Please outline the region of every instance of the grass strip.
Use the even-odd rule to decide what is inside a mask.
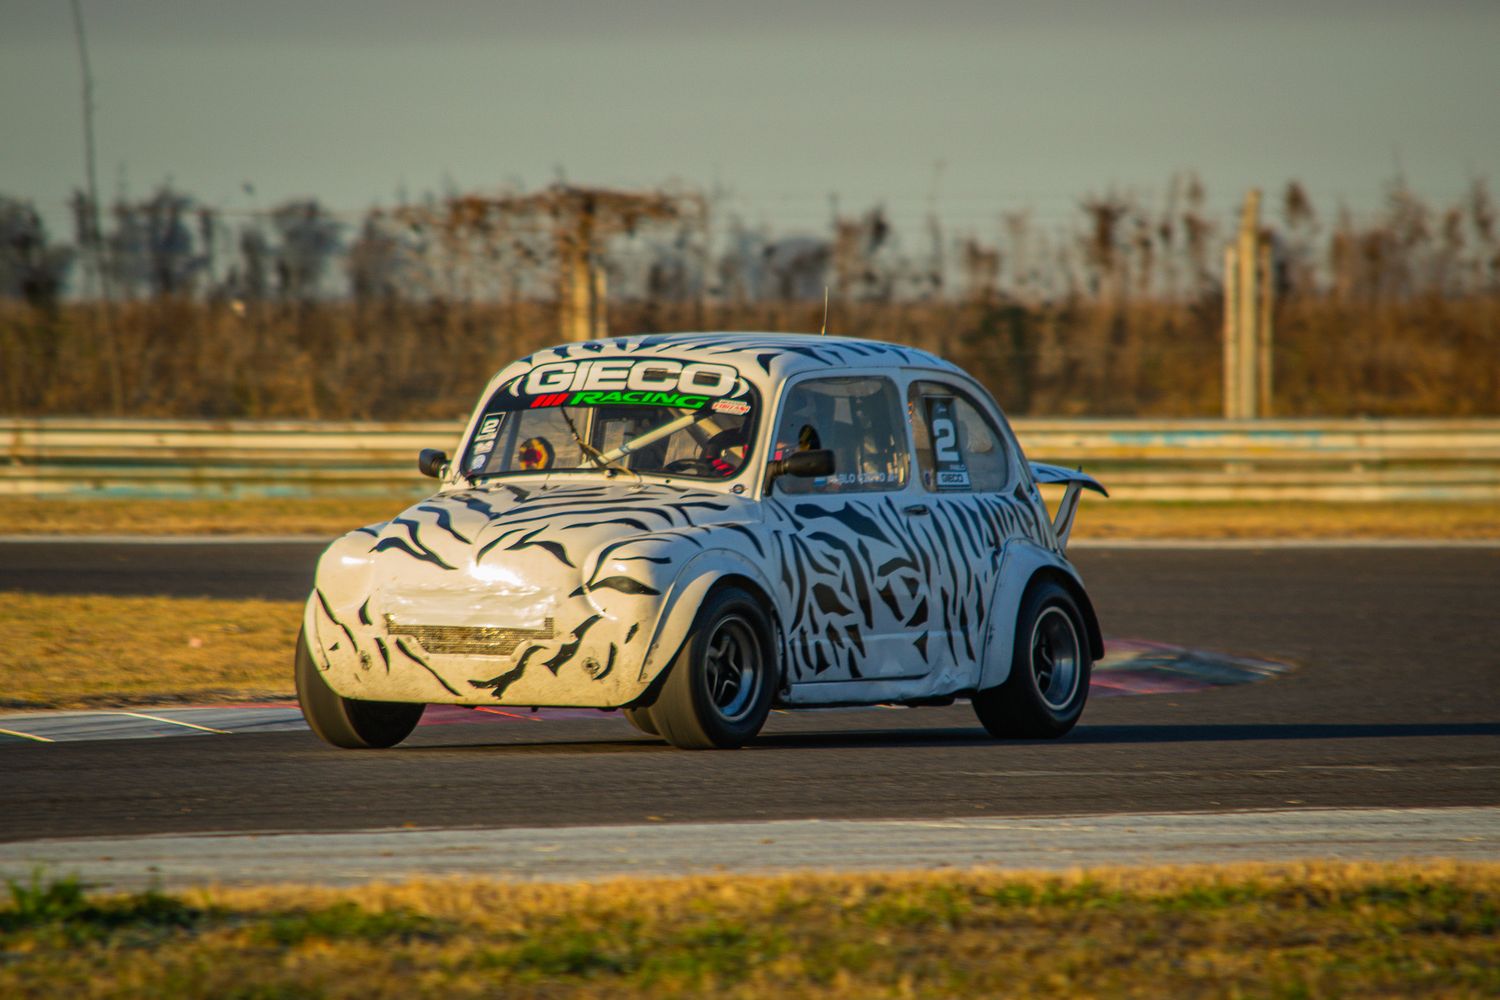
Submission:
[[[1125,502],[1086,497],[1073,536],[1082,539],[1203,539],[1415,538],[1445,540],[1500,538],[1500,502],[1368,502],[1354,503],[1256,502]],[[261,500],[153,500],[0,498],[0,535],[303,535],[332,538],[359,526],[389,520],[411,502],[396,498],[276,498]]]
[[[89,595],[44,595],[21,592],[6,594],[0,605],[0,634],[6,636],[7,655],[0,657],[0,709],[76,708],[287,697],[293,694],[292,669],[295,640],[303,612],[301,602]]]
[[[25,497],[0,498],[0,534],[23,535],[305,535],[332,538],[363,525],[389,520],[417,498],[398,498],[272,498],[249,500],[141,499],[49,499]]]
[[[7,997],[362,998],[407,997],[643,997],[1270,996],[1495,996],[1500,988],[1500,864],[1421,863],[1387,864],[1322,863],[1080,871],[1063,875],[993,872],[717,877],[556,885],[447,880],[341,890],[300,887],[92,897],[71,880],[12,883],[12,905],[0,911],[0,994]]]

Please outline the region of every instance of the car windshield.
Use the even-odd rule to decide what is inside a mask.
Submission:
[[[611,359],[543,364],[499,388],[488,401],[463,456],[462,472],[471,478],[581,472],[616,469],[633,473],[715,480],[736,477],[751,457],[759,396],[732,366],[654,358],[646,360]]]

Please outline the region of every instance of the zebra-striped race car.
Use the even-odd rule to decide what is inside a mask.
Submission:
[[[437,492],[389,521],[355,530],[330,544],[319,563],[296,653],[298,699],[312,730],[337,747],[387,747],[409,736],[427,704],[591,707],[622,712],[638,730],[684,748],[737,748],[758,734],[772,707],[945,704],[967,697],[984,727],[996,737],[1058,737],[1072,729],[1085,705],[1092,663],[1104,654],[1099,624],[1081,580],[1064,553],[1081,489],[1105,490],[1081,472],[1027,462],[999,407],[981,386],[953,365],[919,349],[831,336],[711,333],[625,337],[559,346],[521,359],[501,370],[484,391],[453,457],[428,449],[418,459],[423,472],[440,480]],[[1037,484],[1064,483],[1065,493],[1050,517]]]

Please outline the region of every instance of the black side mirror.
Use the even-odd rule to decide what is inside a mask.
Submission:
[[[446,452],[435,449],[422,449],[419,454],[417,466],[420,472],[425,476],[436,478],[441,478],[448,461]]]
[[[789,475],[801,478],[814,478],[832,475],[835,470],[834,453],[826,448],[813,450],[793,452],[782,460],[774,460],[769,463],[769,479],[773,480],[781,475]]]

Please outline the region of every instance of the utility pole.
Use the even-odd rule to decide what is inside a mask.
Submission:
[[[1225,419],[1252,419],[1270,416],[1272,393],[1272,308],[1274,304],[1273,262],[1270,241],[1259,229],[1260,190],[1252,188],[1246,195],[1236,240],[1226,247],[1224,273],[1223,373],[1224,380],[1223,409]]]
[[[103,251],[99,215],[99,206],[93,124],[94,96],[93,80],[87,50],[83,19],[79,0],[71,0],[82,81],[82,94],[85,162],[88,203],[85,224],[92,269],[98,279],[102,300],[112,409],[117,415],[123,412],[123,392],[120,357],[114,322],[111,279]]]

